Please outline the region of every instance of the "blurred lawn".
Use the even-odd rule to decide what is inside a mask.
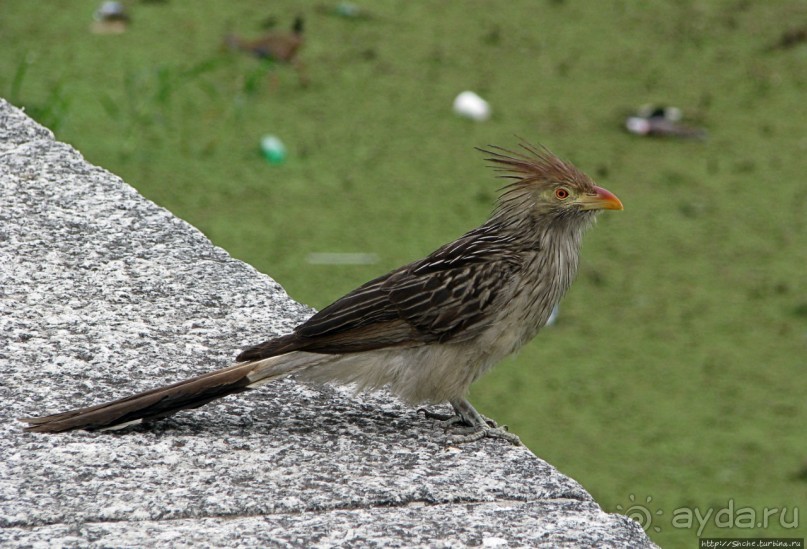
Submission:
[[[546,146],[579,165],[622,199],[626,211],[606,213],[586,239],[580,277],[563,303],[559,323],[475,386],[472,397],[481,411],[511,426],[535,453],[582,483],[608,511],[640,505],[657,512],[648,534],[664,547],[695,547],[698,527],[672,523],[676,508],[715,513],[729,505],[753,508],[760,523],[765,508],[788,508],[784,523],[794,523],[794,507],[807,512],[806,376],[807,348],[807,213],[805,109],[807,43],[785,50],[769,49],[786,30],[807,24],[807,4],[800,1],[566,1],[366,2],[371,20],[344,19],[316,8],[334,2],[131,2],[134,24],[124,35],[98,36],[88,31],[97,0],[50,4],[8,0],[0,4],[0,94],[48,126],[92,161],[118,174],[148,197],[204,231],[214,242],[278,280],[294,298],[319,308],[371,277],[419,257],[485,220],[499,186],[472,147],[491,143],[514,147],[517,135]],[[256,38],[267,16],[286,28],[298,12],[306,16],[308,41],[301,56],[312,84],[303,89],[294,70],[222,51],[221,38],[228,30]],[[677,105],[693,123],[709,128],[707,143],[641,139],[620,130],[624,113],[646,102]],[[717,537],[804,536],[807,528],[785,529],[776,513],[767,525],[718,528],[712,518],[701,535]],[[473,123],[451,115],[453,96],[468,88],[490,100],[495,114],[488,123]],[[377,265],[311,266],[305,258],[316,251],[377,253]],[[259,138],[268,132],[280,135],[291,152],[284,166],[269,166],[257,153]]]

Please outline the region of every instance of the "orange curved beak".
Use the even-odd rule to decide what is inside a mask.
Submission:
[[[578,201],[583,210],[596,210],[600,209],[623,210],[624,208],[620,200],[612,193],[606,189],[598,186],[594,186],[594,193],[581,196]]]

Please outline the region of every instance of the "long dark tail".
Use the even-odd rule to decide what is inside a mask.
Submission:
[[[53,433],[77,429],[92,430],[118,428],[148,420],[164,418],[184,409],[194,409],[224,396],[242,392],[320,361],[323,357],[306,353],[291,353],[253,362],[241,363],[193,378],[106,403],[47,416],[19,419],[28,424],[27,431]]]

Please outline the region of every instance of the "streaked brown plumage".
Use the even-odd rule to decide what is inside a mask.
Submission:
[[[303,21],[302,17],[296,17],[291,32],[272,32],[260,38],[249,40],[230,34],[225,37],[224,42],[231,50],[236,50],[251,54],[258,58],[291,64],[296,70],[301,83],[306,85],[307,81],[303,65],[298,58],[298,53],[304,44]]]
[[[582,234],[601,209],[623,209],[615,195],[595,185],[587,175],[547,151],[523,144],[521,153],[494,147],[483,151],[510,182],[503,190],[493,213],[486,223],[421,259],[368,282],[314,315],[292,332],[244,350],[232,367],[109,403],[45,417],[23,419],[32,431],[55,432],[73,429],[99,429],[168,416],[182,409],[194,408],[226,395],[240,392],[290,374],[308,382],[354,384],[357,390],[374,390],[386,387],[409,403],[451,402],[459,419],[471,428],[470,440],[489,435],[517,441],[516,437],[490,425],[466,399],[469,386],[492,366],[535,336],[575,277]]]
[[[225,36],[225,43],[232,49],[250,53],[257,57],[291,63],[304,42],[302,18],[298,17],[294,22],[291,32],[273,32],[255,40],[246,40],[233,35]]]

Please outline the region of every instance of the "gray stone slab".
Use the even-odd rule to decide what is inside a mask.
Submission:
[[[79,432],[54,435],[25,433],[15,418],[91,404],[226,366],[239,349],[290,329],[313,311],[289,298],[276,282],[211,244],[199,231],[147,200],[115,175],[92,165],[20,111],[0,99],[0,423],[0,546],[231,546],[294,545],[327,547],[345,545],[437,546],[481,545],[653,547],[639,526],[624,516],[604,513],[581,486],[523,448],[492,439],[457,447],[448,444],[446,434],[387,394],[357,396],[344,389],[316,388],[285,380],[152,425],[114,433]]]

